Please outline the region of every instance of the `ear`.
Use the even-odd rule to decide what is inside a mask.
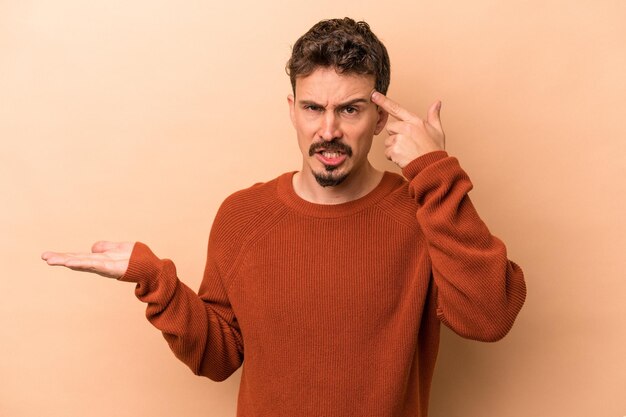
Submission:
[[[295,99],[293,94],[288,94],[287,99],[289,106],[290,117],[292,124],[295,128],[296,125],[295,120]]]
[[[386,111],[381,107],[377,105],[378,120],[376,124],[376,128],[375,129],[374,134],[377,135],[382,131],[386,124],[389,116],[388,112]]]

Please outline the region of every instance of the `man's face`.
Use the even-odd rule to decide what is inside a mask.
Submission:
[[[332,68],[319,68],[307,77],[297,77],[295,96],[290,95],[288,99],[290,106],[290,116],[297,133],[299,146],[303,156],[303,175],[312,174],[321,186],[337,186],[352,173],[356,173],[367,165],[367,155],[370,149],[373,137],[383,129],[388,115],[369,100],[374,86],[374,77],[354,74],[339,74]]]

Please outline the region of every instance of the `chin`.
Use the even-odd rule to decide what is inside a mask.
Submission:
[[[323,187],[332,187],[340,185],[349,175],[349,172],[336,172],[338,168],[332,167],[326,167],[326,170],[321,172],[313,172],[313,175],[319,185]]]

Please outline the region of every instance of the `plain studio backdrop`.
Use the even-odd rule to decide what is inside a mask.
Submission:
[[[145,306],[133,296],[134,285],[47,265],[38,257],[43,250],[86,251],[98,239],[144,241],[161,257],[173,259],[182,280],[197,290],[203,270],[208,232],[219,204],[231,192],[300,168],[301,158],[288,117],[287,96],[291,89],[284,67],[294,41],[319,19],[346,16],[366,20],[388,47],[392,63],[391,97],[422,116],[433,100],[443,100],[442,118],[449,154],[458,157],[476,187],[469,194],[492,232],[506,242],[510,257],[525,269],[529,298],[510,335],[493,345],[464,340],[444,328],[430,411],[433,417],[626,416],[625,187],[626,171],[626,3],[619,1],[408,1],[388,2],[186,1],[56,1],[0,0],[0,187],[2,194],[0,249],[3,270],[0,280],[0,416],[41,416],[234,416],[240,371],[221,384],[194,376],[170,351],[159,332],[144,319]],[[379,168],[396,170],[383,156],[383,134],[372,147],[372,161]]]

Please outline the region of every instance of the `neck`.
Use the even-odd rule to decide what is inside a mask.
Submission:
[[[342,183],[336,186],[323,187],[317,183],[311,171],[304,168],[293,176],[293,185],[295,193],[301,198],[307,201],[318,204],[340,204],[355,200],[364,196],[373,190],[379,183],[383,176],[383,172],[375,169],[369,162],[360,169],[352,171]]]

